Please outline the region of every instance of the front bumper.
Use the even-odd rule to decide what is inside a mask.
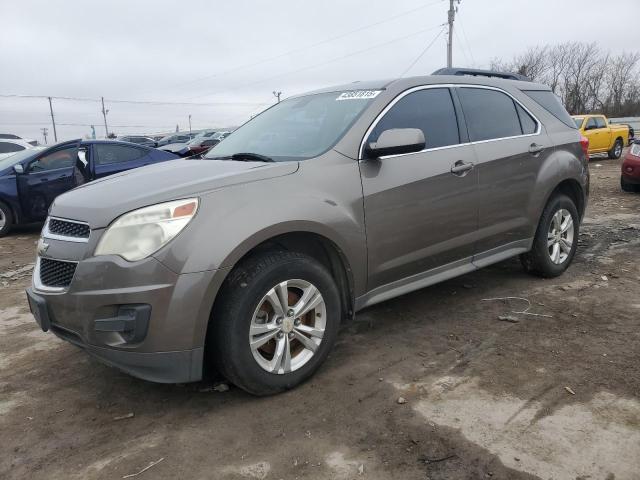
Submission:
[[[161,383],[184,383],[201,379],[204,353],[204,347],[195,348],[190,350],[161,352],[142,352],[102,347],[86,343],[77,333],[51,322],[47,302],[45,298],[35,293],[31,287],[26,290],[30,306],[37,322],[44,331],[52,331],[56,336],[81,348],[94,357],[104,363],[117,368],[135,377],[150,381]]]
[[[36,268],[33,286],[26,291],[30,306],[36,320],[44,331],[50,330],[59,337],[82,348],[95,357],[132,375],[150,381],[166,383],[180,383],[200,380],[202,375],[206,327],[211,306],[210,290],[216,271],[209,271],[177,275],[153,257],[137,262],[128,262],[115,255],[79,260],[69,288],[45,291],[37,280],[38,269]]]
[[[640,184],[640,157],[635,156],[628,154],[623,161],[621,168],[621,172],[622,176],[627,183]]]

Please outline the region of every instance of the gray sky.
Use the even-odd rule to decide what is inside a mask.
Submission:
[[[68,0],[62,1],[0,0],[0,56],[3,66],[0,78],[0,94],[43,95],[107,99],[109,129],[118,133],[158,132],[188,128],[188,117],[191,113],[193,129],[239,124],[275,100],[271,92],[281,90],[284,97],[322,86],[369,79],[399,77],[435,37],[434,44],[405,76],[428,74],[446,63],[446,43],[441,24],[446,22],[447,0],[331,0],[135,1],[114,1]],[[613,53],[640,49],[640,35],[635,14],[606,14],[601,0],[461,0],[454,39],[454,65],[486,67],[492,58],[512,56],[531,45],[569,41],[596,41],[600,47]],[[0,131],[43,140],[39,127],[48,127],[53,138],[46,99],[0,98]],[[98,136],[105,135],[99,102],[53,100],[58,123],[95,124]],[[91,132],[88,126],[58,126],[58,140],[82,136]],[[639,0],[613,0],[608,3],[617,13],[637,10]],[[109,99],[193,103],[197,105],[161,105],[113,103]]]

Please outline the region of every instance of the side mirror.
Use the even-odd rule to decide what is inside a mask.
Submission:
[[[24,168],[22,164],[15,164],[13,167],[13,169],[16,174],[23,174],[24,172]]]
[[[424,135],[422,130],[413,128],[404,128],[402,129],[389,129],[382,132],[376,142],[369,142],[365,148],[366,155],[371,158],[377,158],[382,156],[402,154],[418,152],[424,149],[426,144]]]

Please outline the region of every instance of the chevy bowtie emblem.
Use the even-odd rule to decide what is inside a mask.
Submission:
[[[38,242],[37,247],[37,254],[41,256],[45,254],[49,247],[49,244],[45,243],[41,238]]]

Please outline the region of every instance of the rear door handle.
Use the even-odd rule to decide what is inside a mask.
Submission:
[[[529,147],[528,151],[532,154],[537,154],[543,151],[546,148],[542,145],[539,145],[535,143],[532,143]]]
[[[455,163],[451,168],[450,172],[456,175],[461,176],[462,176],[466,174],[466,173],[474,168],[474,164],[472,163],[466,163],[460,160]]]

